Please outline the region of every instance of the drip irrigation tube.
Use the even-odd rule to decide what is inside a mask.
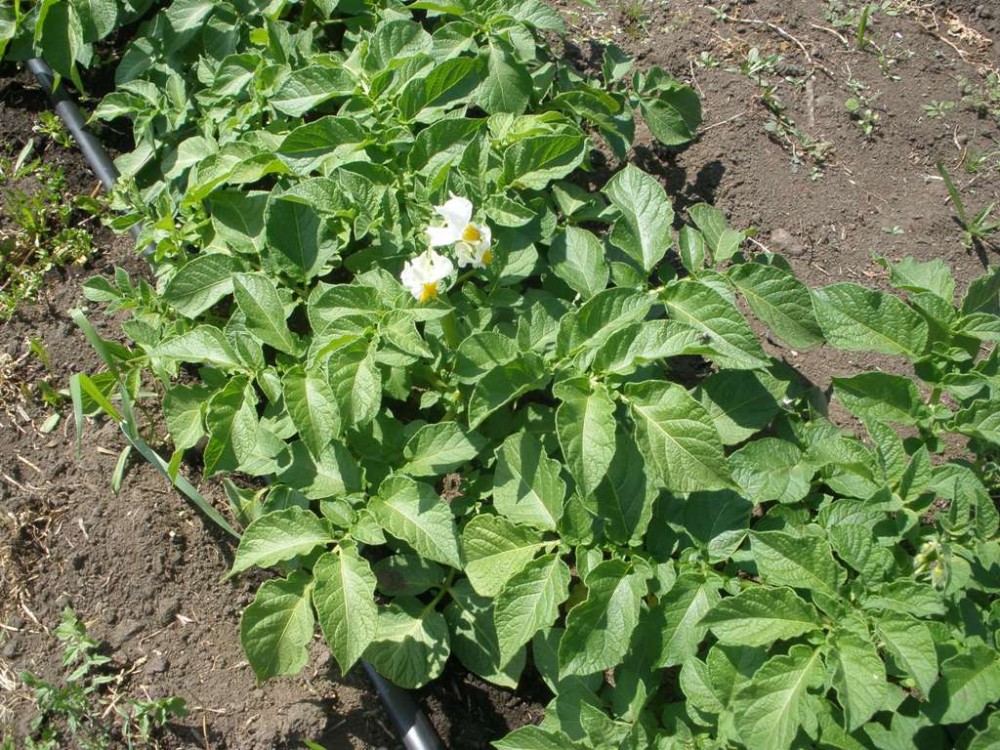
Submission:
[[[27,61],[28,68],[48,95],[55,111],[65,125],[92,170],[109,193],[120,174],[101,143],[86,127],[86,122],[80,110],[61,84],[55,86],[55,76],[49,65],[42,58],[32,58]],[[410,693],[385,680],[369,663],[362,661],[363,667],[372,682],[400,736],[406,750],[442,750],[442,745],[432,726]],[[137,239],[141,232],[140,225],[135,225],[129,230]]]

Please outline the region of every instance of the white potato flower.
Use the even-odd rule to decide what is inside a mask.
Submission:
[[[435,212],[445,219],[446,225],[442,227],[428,227],[426,231],[429,237],[431,247],[439,247],[455,244],[458,263],[460,267],[471,265],[477,268],[482,268],[489,264],[492,259],[491,244],[491,231],[489,225],[472,223],[473,204],[467,199],[453,194],[444,205],[435,207]]]
[[[432,249],[429,249],[412,260],[405,263],[400,278],[402,283],[419,302],[426,302],[438,296],[438,284],[454,270],[454,266],[450,260]]]

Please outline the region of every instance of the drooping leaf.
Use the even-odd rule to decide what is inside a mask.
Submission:
[[[253,602],[244,610],[240,624],[240,637],[244,652],[258,680],[262,681],[276,676],[297,674],[305,665],[308,657],[307,647],[313,636],[315,624],[310,599],[312,580],[310,575],[302,571],[296,571],[287,578],[266,581],[259,588]]]
[[[376,635],[365,652],[364,658],[372,664],[379,673],[398,686],[407,689],[420,688],[441,674],[450,653],[450,640],[448,626],[443,614],[412,597],[398,597],[386,607],[379,610]]]
[[[361,656],[375,635],[378,621],[378,612],[374,597],[376,580],[367,561],[359,555],[356,547],[341,543],[335,550],[320,557],[313,569],[314,584],[313,601],[324,636],[337,662],[342,674],[346,673]]]

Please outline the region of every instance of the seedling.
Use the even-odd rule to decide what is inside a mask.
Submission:
[[[963,231],[962,241],[964,246],[970,249],[990,245],[990,237],[1000,229],[1000,220],[991,222],[990,218],[997,204],[992,203],[982,209],[973,216],[969,216],[963,201],[949,173],[940,160],[936,166],[945,183],[949,196],[957,214],[956,220]]]
[[[871,2],[863,7],[859,17],[856,29],[855,40],[857,49],[863,51],[867,45],[867,34],[870,17],[874,6]]]
[[[65,608],[55,634],[64,646],[62,664],[69,672],[60,683],[49,682],[25,671],[20,676],[21,682],[32,691],[37,714],[31,723],[32,731],[28,747],[50,750],[65,747],[70,740],[78,746],[94,750],[124,746],[128,748],[157,748],[154,735],[173,718],[186,716],[185,701],[175,697],[139,701],[127,698],[123,707],[119,691],[125,672],[111,669],[111,659],[100,652],[100,644],[89,637],[86,628],[71,609]]]
[[[861,131],[866,139],[872,140],[879,125],[880,117],[879,113],[875,111],[872,105],[873,100],[860,95],[856,97],[849,97],[845,102],[845,107],[850,115],[852,120]]]
[[[934,119],[938,119],[943,118],[946,114],[954,109],[956,105],[954,101],[946,100],[932,100],[921,105],[927,117]]]

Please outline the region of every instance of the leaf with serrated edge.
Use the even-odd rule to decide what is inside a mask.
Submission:
[[[376,580],[367,561],[359,555],[355,547],[342,544],[335,551],[325,554],[317,560],[313,570],[314,580],[313,601],[324,636],[340,668],[341,674],[345,674],[361,656],[375,635],[378,617],[377,607],[374,598]]]
[[[482,596],[496,597],[509,579],[531,561],[537,552],[546,545],[538,531],[512,522],[501,516],[482,514],[471,519],[462,531],[461,544],[463,558],[466,562],[465,572],[476,591]]]
[[[770,588],[759,586],[742,591],[738,596],[725,598],[710,610],[700,623],[709,626],[720,642],[735,645],[766,646],[777,640],[791,639],[820,628],[819,616],[813,607],[788,588]]]
[[[295,507],[290,507],[283,510],[269,513],[257,519],[246,528],[236,552],[230,576],[254,566],[265,568],[287,560],[306,555],[317,547],[334,541],[328,523],[310,511]]]
[[[432,486],[401,476],[393,476],[385,480],[379,488],[378,495],[371,501],[369,508],[382,528],[391,535],[406,542],[418,553],[432,560],[457,568],[462,567],[454,518],[448,506],[439,496]]]
[[[570,572],[568,566],[556,555],[550,553],[528,563],[508,580],[496,599],[494,617],[502,661],[506,661],[538,631],[551,626],[559,616],[559,605],[569,597]]]
[[[285,579],[269,580],[261,585],[253,601],[241,615],[240,636],[244,652],[258,680],[262,681],[280,675],[295,675],[304,667],[308,658],[307,647],[313,637],[315,624],[310,599],[312,577],[299,570]]]

